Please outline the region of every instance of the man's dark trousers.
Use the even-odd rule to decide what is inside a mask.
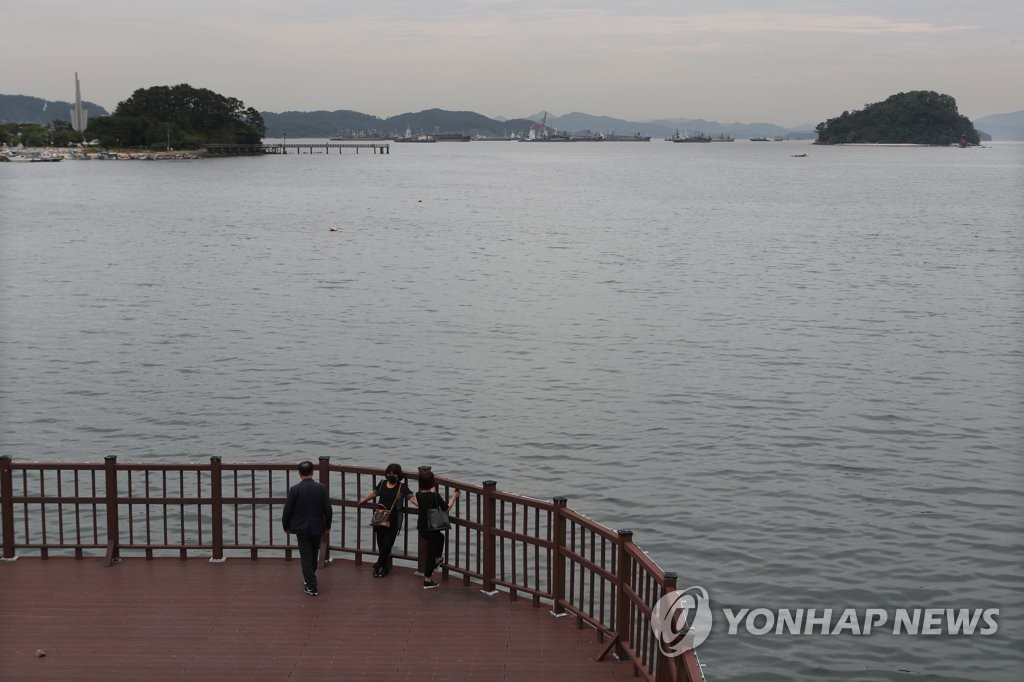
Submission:
[[[300,555],[300,559],[302,572],[306,586],[313,591],[317,591],[317,586],[316,571],[318,563],[321,535],[313,535],[298,533],[296,538]]]

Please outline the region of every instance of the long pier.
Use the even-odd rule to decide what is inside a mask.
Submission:
[[[318,142],[296,143],[255,144],[210,144],[205,146],[206,154],[218,156],[261,155],[272,154],[286,154],[290,153],[301,154],[329,154],[334,149],[340,154],[345,149],[354,149],[357,154],[362,150],[369,150],[374,154],[390,154],[390,143],[350,143]]]

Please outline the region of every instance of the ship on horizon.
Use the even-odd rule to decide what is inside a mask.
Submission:
[[[411,128],[407,127],[404,137],[397,137],[393,138],[393,142],[410,143],[435,143],[436,141],[433,136],[421,133],[413,134]]]
[[[677,129],[674,134],[665,140],[675,143],[708,143],[712,141],[712,138],[700,132],[695,135],[690,135],[684,131],[681,135],[679,129]]]
[[[633,135],[621,135],[613,133],[603,136],[603,141],[622,142],[648,142],[651,140],[651,136],[647,135],[647,136],[636,133]]]

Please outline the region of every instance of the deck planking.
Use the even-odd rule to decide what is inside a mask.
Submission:
[[[127,558],[108,568],[101,558],[24,558],[0,564],[0,680],[182,680],[186,679],[249,680],[576,680],[588,682],[633,678],[632,664],[593,660],[605,646],[591,628],[578,629],[575,617],[553,618],[547,606],[535,607],[529,599],[514,601],[505,593],[490,597],[456,579],[444,581],[439,589],[424,591],[412,568],[397,567],[387,579],[372,579],[369,565],[340,559],[319,570],[319,597],[304,595],[299,560],[231,558],[220,564],[201,559]]]

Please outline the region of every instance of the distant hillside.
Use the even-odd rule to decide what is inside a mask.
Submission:
[[[814,135],[812,131],[813,127],[803,128],[789,128],[766,122],[745,123],[739,122],[724,123],[702,119],[672,119],[656,121],[662,124],[672,124],[674,129],[682,129],[691,132],[701,132],[707,135],[729,134],[737,138],[766,137],[790,137],[796,139],[813,139]]]
[[[985,116],[974,121],[974,125],[978,130],[990,134],[993,140],[1024,141],[1024,109],[1018,112]]]
[[[329,137],[344,134],[378,135],[392,137],[404,135],[407,129],[414,133],[458,132],[469,135],[496,136],[504,137],[513,132],[527,134],[530,122],[521,119],[506,121],[498,121],[474,112],[462,111],[447,111],[436,108],[414,113],[406,113],[384,119],[374,116],[346,110],[334,111],[297,112],[293,111],[281,113],[261,112],[267,131],[267,137],[278,138],[284,135],[291,137]]]
[[[415,132],[432,133],[457,132],[469,135],[477,135],[498,136],[507,127],[508,123],[503,123],[474,112],[464,111],[448,111],[435,108],[415,113],[406,113],[387,119],[387,123],[399,134],[404,134],[407,128]]]
[[[261,112],[267,132],[267,136],[278,138],[284,135],[295,137],[328,137],[343,133],[384,133],[385,121],[375,116],[348,110],[303,112],[291,111],[281,113]]]
[[[260,112],[266,125],[268,137],[278,138],[285,134],[290,137],[329,137],[341,134],[380,135],[390,137],[403,135],[406,131],[429,134],[448,132],[504,138],[510,134],[525,134],[544,118],[544,112],[517,119],[491,118],[472,111],[451,111],[434,108],[427,110],[396,115],[385,119],[349,110],[303,112],[291,111],[282,113]],[[668,137],[678,130],[710,135],[727,134],[739,138],[767,136],[812,139],[816,136],[811,130],[796,130],[768,123],[722,123],[700,119],[675,119],[640,122],[574,112],[563,116],[547,114],[547,128],[573,133],[594,132],[630,135],[638,133],[656,138]]]
[[[674,127],[667,127],[655,124],[629,121],[606,116],[593,115],[580,112],[574,112],[564,115],[547,114],[547,126],[572,133],[588,131],[596,133],[613,133],[623,135],[632,135],[636,133],[660,137],[670,136],[674,131]],[[530,118],[538,121],[542,120],[545,112],[541,112]]]
[[[803,129],[792,129],[769,123],[724,123],[702,119],[662,119],[640,122],[574,112],[566,115],[553,115],[549,113],[547,118],[548,126],[575,133],[587,130],[596,132],[626,134],[638,133],[656,138],[668,137],[678,130],[688,132],[692,134],[701,133],[711,136],[723,134],[738,138],[761,137],[785,137],[811,139],[815,137],[810,126]],[[544,115],[544,111],[529,117],[539,121]]]
[[[48,124],[55,120],[70,122],[70,113],[73,103],[62,101],[50,101],[35,97],[20,95],[6,95],[0,94],[0,123],[30,123],[44,125]],[[102,107],[92,102],[86,101],[82,103],[87,111],[90,119],[108,115],[107,111]]]

